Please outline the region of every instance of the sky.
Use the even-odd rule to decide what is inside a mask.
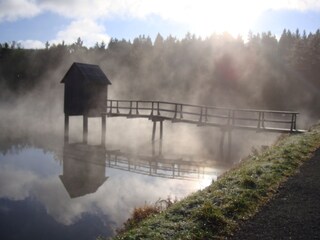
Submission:
[[[43,48],[47,41],[51,44],[58,44],[64,42],[68,44],[74,43],[79,36],[83,41],[85,46],[90,47],[103,41],[107,44],[112,38],[132,40],[140,35],[150,36],[154,40],[158,32],[165,38],[170,35],[181,39],[189,32],[203,38],[207,37],[214,33],[228,32],[234,36],[241,35],[245,41],[249,32],[258,33],[270,31],[278,38],[285,28],[295,32],[298,27],[301,33],[304,29],[307,33],[314,32],[319,28],[320,20],[320,0],[0,0],[0,43],[15,41],[25,48]]]

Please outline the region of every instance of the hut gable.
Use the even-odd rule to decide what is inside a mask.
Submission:
[[[65,83],[71,79],[75,77],[79,78],[78,80],[84,81],[84,83],[88,83],[92,82],[100,84],[106,84],[111,85],[111,83],[107,77],[98,65],[79,63],[76,62],[72,64],[72,65],[61,81],[61,83]]]
[[[101,116],[101,113],[106,111],[106,107],[108,92],[108,87],[111,83],[107,77],[98,65],[87,64],[81,63],[73,63],[61,81],[61,83],[65,83],[64,110],[65,114],[70,115],[85,115],[93,117]]]

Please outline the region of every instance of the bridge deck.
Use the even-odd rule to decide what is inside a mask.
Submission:
[[[245,109],[236,109],[197,105],[176,103],[172,102],[152,101],[113,100],[108,100],[107,111],[105,114],[109,117],[143,118],[144,118],[154,121],[163,121],[167,120],[176,123],[185,123],[194,124],[200,127],[219,127],[227,130],[236,129],[285,133],[300,133],[306,130],[297,129],[297,118],[298,112],[288,111],[261,110]]]

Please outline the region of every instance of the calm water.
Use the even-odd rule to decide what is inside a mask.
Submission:
[[[0,156],[0,239],[94,239],[100,235],[106,237],[113,236],[115,232],[130,215],[134,207],[156,202],[159,198],[164,199],[168,197],[179,199],[210,184],[212,180],[227,169],[225,160],[216,160],[226,154],[212,154],[222,149],[226,152],[225,144],[220,141],[221,137],[214,137],[205,130],[198,128],[179,127],[173,128],[171,124],[165,125],[165,137],[162,145],[158,140],[153,145],[150,140],[151,126],[144,122],[132,120],[132,124],[128,125],[128,120],[108,121],[107,143],[103,147],[98,145],[101,135],[99,122],[89,123],[89,144],[81,144],[81,131],[77,129],[77,125],[81,126],[81,121],[72,120],[70,132],[70,143],[64,143],[62,133],[61,120],[56,128],[38,130],[37,123],[29,128],[25,128],[3,127],[0,142],[1,151]],[[239,147],[235,146],[236,152],[243,154]],[[202,135],[193,134],[202,131]],[[232,158],[240,158],[234,154]],[[212,140],[202,140],[208,138]]]
[[[165,198],[170,195],[174,197],[181,197],[200,188],[202,184],[207,184],[205,177],[199,181],[188,181],[165,178],[169,170],[158,170],[158,178],[154,167],[150,169],[155,177],[148,176],[148,166],[142,167],[143,161],[137,164],[131,163],[132,171],[140,167],[141,174],[130,172],[128,163],[123,159],[121,165],[119,159],[117,166],[115,161],[108,162],[104,154],[91,152],[90,148],[81,150],[83,152],[72,153],[73,149],[80,150],[76,147],[85,148],[80,144],[75,146],[69,145],[65,148],[62,158],[50,152],[45,152],[41,149],[28,147],[20,149],[13,147],[8,153],[0,155],[0,176],[1,180],[0,201],[0,213],[1,239],[19,239],[31,237],[37,239],[92,239],[98,235],[109,236],[113,234],[115,228],[125,221],[134,206],[140,206],[147,202],[154,202],[159,198]],[[185,177],[193,175],[185,173]],[[93,158],[87,157],[93,153]],[[193,173],[192,169],[185,169],[189,171]]]

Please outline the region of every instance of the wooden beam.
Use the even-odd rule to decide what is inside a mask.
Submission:
[[[67,114],[65,114],[64,127],[64,142],[67,143],[69,142],[69,115]]]
[[[156,121],[153,121],[153,125],[152,136],[152,141],[155,141],[156,125]]]
[[[160,140],[164,139],[163,138],[163,121],[160,121]]]
[[[87,115],[83,115],[83,143],[87,144],[88,142],[88,117]]]
[[[101,145],[103,145],[104,146],[106,142],[106,115],[102,115],[101,117],[101,121],[102,127],[101,126],[102,131],[101,136]]]

